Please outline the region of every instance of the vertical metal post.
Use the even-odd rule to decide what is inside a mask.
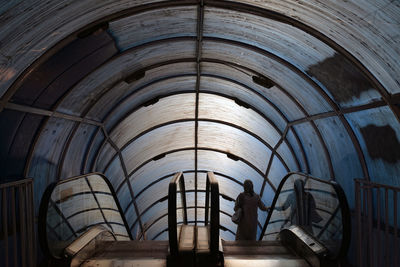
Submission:
[[[398,232],[397,213],[397,191],[393,190],[393,194],[394,194],[393,198],[394,204],[394,224],[393,222],[394,228],[394,249],[395,253],[393,253],[394,257],[394,266],[398,266],[398,241]]]
[[[377,265],[375,266],[380,266],[381,260],[381,249],[382,249],[380,245],[381,228],[380,207],[380,197],[381,199],[380,192],[381,190],[379,186],[377,189],[377,241],[376,243],[378,244],[377,253],[377,257],[376,255],[377,261]]]
[[[7,200],[7,188],[3,188],[2,203],[3,201],[3,233],[5,249],[5,254],[4,252],[5,260],[5,266],[8,267],[9,265],[9,261],[8,256],[9,252],[8,243],[8,219]]]
[[[360,184],[361,182],[357,180],[355,181],[356,195],[356,206],[357,226],[357,244],[358,242],[357,251],[357,262],[358,266],[363,266],[362,263],[362,232],[361,225],[362,227],[361,220],[361,198],[360,189],[361,191]]]
[[[373,211],[372,199],[372,195],[373,185],[368,185],[366,188],[367,192],[368,200],[367,198],[368,206],[367,208],[368,212],[368,217],[367,215],[368,222],[367,220],[368,228],[368,240],[369,246],[368,244],[369,252],[369,266],[373,266],[373,243],[372,234],[373,218],[373,214],[372,209]]]
[[[11,213],[12,219],[12,229],[13,247],[13,251],[14,263],[17,267],[18,266],[17,249],[17,243],[16,218],[16,214],[15,195],[15,186],[11,187],[11,209],[12,215]]]
[[[26,225],[25,223],[26,219],[25,215],[26,211],[24,203],[25,192],[23,184],[18,187],[19,191],[19,209],[20,217],[19,219],[20,223],[21,251],[21,266],[26,266],[26,244],[25,240],[26,234]]]
[[[26,209],[27,215],[26,219],[27,223],[27,231],[28,249],[28,253],[27,257],[28,265],[31,266],[34,264],[33,259],[33,237],[34,233],[33,218],[33,214],[32,209],[33,211],[32,201],[33,203],[32,198],[31,191],[32,183],[33,182],[29,181],[25,184],[25,193]]]
[[[385,188],[385,245],[384,249],[385,253],[385,266],[389,266],[388,256],[388,251],[391,251],[389,247],[388,228],[389,222],[389,218],[388,199],[388,190],[389,189]]]

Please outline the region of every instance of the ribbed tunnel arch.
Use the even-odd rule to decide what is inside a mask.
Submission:
[[[235,225],[229,220],[235,200],[245,179],[251,179],[265,203],[270,204],[281,179],[289,172],[298,171],[323,179],[336,181],[343,187],[353,210],[354,206],[354,178],[360,178],[398,186],[400,139],[400,82],[399,78],[400,6],[396,1],[347,1],[328,3],[317,1],[149,1],[79,1],[65,0],[45,4],[40,1],[10,1],[1,5],[0,72],[1,178],[8,181],[32,176],[35,184],[35,204],[37,208],[47,185],[57,180],[92,172],[103,172],[114,188],[133,236],[160,239],[166,238],[167,184],[176,172],[183,171],[188,184],[189,221],[196,223],[204,220],[204,193],[206,171],[214,171],[221,187],[221,236],[227,239],[234,239]],[[266,215],[259,213],[259,228],[261,232]]]

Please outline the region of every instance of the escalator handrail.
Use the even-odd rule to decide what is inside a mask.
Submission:
[[[178,249],[177,226],[177,206],[176,202],[177,198],[176,193],[177,195],[177,184],[180,183],[180,188],[182,204],[183,208],[183,216],[184,224],[187,224],[186,194],[184,184],[184,179],[183,174],[184,173],[180,172],[175,174],[169,184],[168,199],[168,230],[169,240],[170,254],[175,257],[178,253]]]
[[[262,230],[259,238],[260,242],[263,238],[266,230],[271,218],[272,214],[275,209],[275,206],[280,194],[284,184],[286,183],[287,179],[293,175],[297,175],[302,176],[308,179],[314,180],[319,182],[331,185],[334,189],[339,201],[339,203],[341,210],[343,230],[341,245],[338,253],[332,260],[340,259],[345,256],[349,247],[351,235],[351,225],[350,212],[346,197],[344,192],[341,186],[334,181],[330,181],[324,180],[299,172],[290,172],[284,176],[279,185],[277,189],[273,200],[271,206],[270,212],[269,212]]]
[[[219,211],[220,213],[219,204],[219,187],[218,182],[213,172],[207,172],[206,188],[206,192],[205,213],[205,223],[207,226],[208,222],[209,196],[211,190],[211,209],[209,239],[210,252],[212,255],[216,255],[218,251],[219,247],[219,232],[220,224]]]

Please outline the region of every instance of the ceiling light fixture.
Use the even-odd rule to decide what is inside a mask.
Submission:
[[[145,75],[145,70],[141,69],[141,70],[136,71],[126,77],[125,77],[124,81],[129,84],[133,82],[143,78]]]
[[[272,88],[275,84],[273,81],[268,78],[264,76],[252,76],[252,78],[253,82],[268,89]]]

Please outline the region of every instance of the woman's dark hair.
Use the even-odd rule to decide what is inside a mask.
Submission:
[[[243,185],[244,189],[244,192],[249,193],[252,197],[254,194],[253,184],[252,181],[247,179],[248,180],[245,180]]]

